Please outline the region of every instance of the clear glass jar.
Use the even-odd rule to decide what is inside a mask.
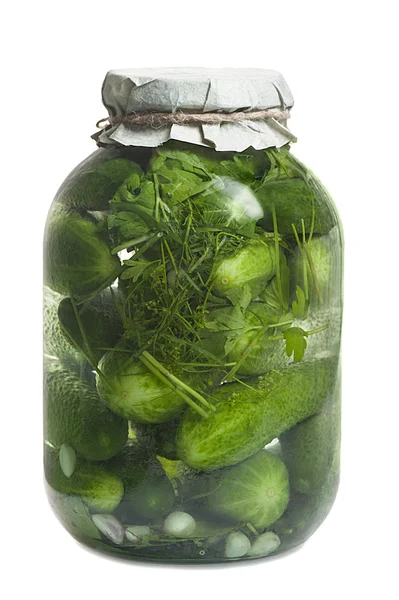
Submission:
[[[45,359],[45,476],[50,505],[67,530],[80,542],[106,552],[127,557],[176,562],[222,562],[251,559],[281,553],[304,542],[321,524],[334,502],[339,478],[340,420],[340,342],[342,315],[342,230],[333,202],[316,177],[292,155],[289,144],[257,150],[221,151],[171,139],[156,148],[111,146],[97,150],[68,176],[53,201],[46,224],[44,249]]]

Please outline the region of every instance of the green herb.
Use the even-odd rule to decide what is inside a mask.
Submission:
[[[292,312],[295,318],[302,320],[306,318],[307,314],[306,299],[304,291],[298,286],[296,288],[296,299],[292,303]]]
[[[284,332],[284,337],[286,341],[286,351],[288,356],[292,356],[296,362],[300,362],[303,359],[307,345],[306,338],[308,334],[302,329],[298,327],[291,327]]]
[[[297,424],[323,412],[337,379],[337,361],[327,353],[328,335],[320,336],[322,359],[308,340],[328,328],[334,262],[331,229],[337,222],[327,195],[313,175],[291,155],[289,148],[216,153],[211,149],[170,142],[148,152],[140,167],[130,161],[115,162],[115,178],[100,170],[109,180],[106,206],[101,195],[101,211],[88,212],[85,203],[54,208],[47,227],[46,282],[68,298],[58,299],[58,325],[75,350],[85,369],[84,379],[64,365],[47,367],[46,388],[48,443],[62,454],[56,465],[67,483],[78,475],[82,459],[106,461],[111,474],[103,486],[121,481],[113,515],[93,518],[83,505],[83,517],[102,526],[93,530],[105,548],[113,543],[112,525],[131,536],[116,542],[126,554],[143,551],[162,556],[162,546],[177,554],[189,547],[195,554],[204,542],[224,555],[226,541],[211,538],[243,530],[253,543],[283,512],[288,501],[287,474],[280,457],[255,460],[257,452],[284,432],[292,432]],[[198,522],[193,535],[173,536],[165,533],[164,520],[173,512],[186,512]],[[160,487],[153,478],[131,484],[135,470],[147,470],[155,462],[165,482]],[[126,477],[119,477],[118,462],[132,444],[136,453],[126,461]],[[135,516],[147,533],[135,540]],[[98,479],[98,471],[90,465],[81,476]],[[296,490],[305,495],[307,488],[297,477]],[[105,294],[110,298],[112,311],[100,303]],[[230,522],[225,524],[211,522],[217,515]],[[62,257],[53,239],[67,250]],[[210,491],[207,486],[215,474],[217,482]],[[83,498],[80,486],[70,490]],[[259,484],[266,489],[259,497]],[[84,427],[75,427],[75,417]]]

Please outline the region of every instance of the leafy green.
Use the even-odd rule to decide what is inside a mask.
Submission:
[[[130,279],[135,283],[153,263],[148,261],[139,260],[131,261],[125,261],[124,265],[129,264],[133,265],[124,270],[121,276],[121,280]],[[146,275],[147,279],[149,275]]]
[[[208,160],[208,161],[197,152],[193,152],[188,150],[183,151],[165,146],[156,149],[155,153],[164,161],[167,159],[171,159],[180,162],[183,169],[193,172],[199,172],[210,177],[212,173],[212,162]],[[157,169],[161,161],[156,161],[151,167]]]
[[[303,359],[307,345],[306,338],[308,334],[302,329],[298,327],[291,327],[284,332],[284,337],[286,341],[286,351],[288,356],[292,356],[296,362],[300,362]]]
[[[292,302],[292,312],[295,318],[302,320],[306,318],[307,314],[306,298],[303,290],[297,285],[296,288],[296,297],[297,299]]]
[[[300,214],[300,225],[306,222],[307,215],[285,196],[284,185],[292,186],[301,197],[304,188],[311,199],[310,227],[316,228],[315,205],[309,173],[291,156],[287,148],[276,150],[215,153],[209,149],[171,142],[155,149],[145,170],[132,173],[120,186],[109,204],[108,226],[115,254],[126,248],[132,254],[123,263],[119,281],[125,297],[120,309],[128,351],[138,360],[145,350],[183,381],[186,373],[200,372],[205,386],[226,376],[233,379],[237,373],[261,373],[271,365],[269,357],[279,360],[281,345],[300,361],[307,343],[292,326],[293,318],[304,318],[307,308],[302,289],[298,291],[290,312],[290,287],[293,282],[286,258],[292,250],[290,221],[288,233],[281,218],[285,209],[290,216]],[[281,192],[276,193],[284,210],[265,201],[267,190],[281,185]],[[155,363],[151,367],[161,376]]]
[[[239,288],[234,288],[226,292],[226,295],[233,305],[235,307],[237,307],[244,311],[245,311],[252,299],[251,290],[248,284],[246,284]]]

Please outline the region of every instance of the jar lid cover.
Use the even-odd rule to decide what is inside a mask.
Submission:
[[[102,89],[103,102],[110,116],[110,125],[92,136],[101,145],[143,146],[155,147],[171,139],[212,147],[218,150],[242,151],[250,146],[260,149],[272,146],[279,147],[296,139],[287,128],[285,119],[270,117],[251,119],[251,112],[272,109],[287,111],[293,106],[293,97],[282,75],[276,71],[259,69],[157,68],[142,69],[121,69],[108,71]],[[248,118],[244,115],[242,119],[234,121],[206,122],[168,122],[155,126],[153,122],[143,124],[123,122],[125,115],[149,113],[170,113],[175,114],[181,112],[208,114],[212,113],[229,114],[236,112],[248,113]]]

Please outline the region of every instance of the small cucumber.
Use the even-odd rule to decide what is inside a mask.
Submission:
[[[280,459],[267,451],[262,450],[238,465],[220,471],[209,476],[213,486],[205,498],[209,509],[212,513],[239,523],[249,523],[259,529],[267,527],[273,523],[285,512],[289,499],[289,482],[287,469]]]

